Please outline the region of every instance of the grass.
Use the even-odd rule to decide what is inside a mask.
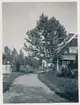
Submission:
[[[10,76],[7,78],[3,76],[3,93],[9,90],[10,85],[12,84],[13,80],[19,76],[24,74],[25,73],[17,72],[12,72]]]
[[[54,72],[44,72],[46,73],[42,73],[38,75],[38,78],[48,86],[51,90],[55,91],[55,93],[56,93],[62,97],[66,98],[67,99],[71,102],[78,102],[78,79],[68,78],[61,77],[57,77]]]

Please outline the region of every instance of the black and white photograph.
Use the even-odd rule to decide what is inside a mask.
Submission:
[[[78,42],[77,21],[77,2],[2,2],[2,82],[3,104],[10,104],[14,103],[18,104],[25,103],[77,103],[79,102],[78,73]]]

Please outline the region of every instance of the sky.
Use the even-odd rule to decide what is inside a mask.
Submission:
[[[17,51],[19,51],[21,47],[22,49],[24,42],[24,38],[26,37],[26,33],[28,29],[29,30],[35,27],[36,25],[37,20],[38,20],[40,15],[42,14],[40,13],[43,13],[49,17],[49,18],[54,16],[58,20],[59,20],[62,25],[64,25],[65,28],[68,33],[72,33],[76,34],[77,32],[77,6],[76,2],[5,2],[3,3],[2,4],[2,34],[3,38],[2,43],[3,41],[3,49],[4,47],[4,46],[8,46],[9,48],[13,48],[13,47],[17,49]]]

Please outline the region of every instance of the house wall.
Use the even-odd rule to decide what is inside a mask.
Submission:
[[[77,53],[78,51],[78,49],[77,44],[78,46],[77,42],[77,38],[75,38],[63,49],[64,51],[64,53]]]
[[[71,54],[70,55],[68,54],[64,54],[66,55],[62,55],[62,60],[76,60],[76,53],[75,55]]]

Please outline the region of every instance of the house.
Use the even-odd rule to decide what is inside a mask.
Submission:
[[[77,39],[77,35],[71,34],[69,34],[69,37],[67,41],[66,40],[64,45],[64,43],[62,44],[60,45],[62,46],[59,45],[57,53],[64,52],[62,55],[62,58],[61,65],[58,64],[58,58],[57,61],[57,70],[61,69],[60,68],[60,66],[67,67],[65,66],[69,67],[67,66],[73,66],[71,67],[76,68],[74,66],[76,62],[76,58],[78,54],[78,46]]]
[[[68,47],[65,51],[63,55],[62,56],[62,65],[64,65],[68,66],[68,64],[70,64],[75,63],[76,59],[76,57],[78,53],[77,41],[77,37],[74,37],[76,38],[72,38],[74,39],[70,41]]]

